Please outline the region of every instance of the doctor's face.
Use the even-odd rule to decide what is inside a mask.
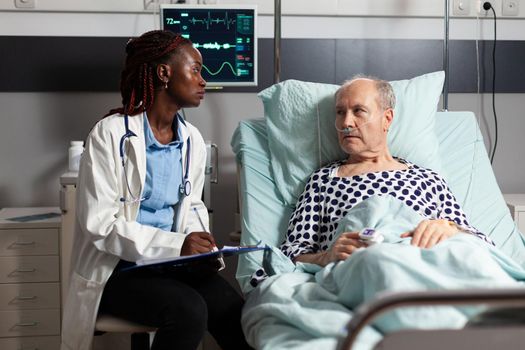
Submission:
[[[184,45],[171,59],[170,65],[172,73],[168,85],[168,94],[170,94],[179,108],[190,107],[195,107],[199,106],[202,99],[204,98],[206,82],[201,76],[201,72],[203,64],[200,52],[191,45]]]
[[[337,94],[336,101],[336,119],[335,124],[338,129],[343,129],[347,127],[353,128],[349,135],[342,132],[338,132],[338,140],[341,147],[347,154],[365,157],[371,157],[380,154],[387,149],[387,131],[393,117],[393,111],[389,108],[385,110],[380,106],[378,92],[374,81],[367,79],[357,79]]]

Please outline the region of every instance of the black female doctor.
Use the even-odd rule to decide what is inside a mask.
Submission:
[[[243,300],[228,283],[214,271],[193,271],[189,269],[144,268],[129,269],[137,260],[158,259],[208,252],[215,248],[213,237],[209,234],[207,209],[201,199],[203,187],[206,151],[202,136],[197,129],[178,115],[180,108],[198,106],[203,98],[206,81],[201,77],[202,57],[189,40],[167,31],[151,31],[129,41],[126,47],[126,62],[121,77],[122,107],[114,110],[96,124],[89,134],[81,163],[77,187],[77,216],[72,256],[72,275],[63,318],[62,349],[90,349],[97,314],[104,313],[137,323],[158,328],[151,349],[195,349],[208,329],[223,349],[237,349],[248,348],[239,323]]]

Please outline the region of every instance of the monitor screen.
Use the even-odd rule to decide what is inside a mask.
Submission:
[[[201,52],[203,59],[202,77],[207,81],[208,86],[257,86],[257,33],[256,29],[257,15],[256,6],[250,5],[161,5],[161,25],[163,29],[179,33],[192,41],[194,46]]]

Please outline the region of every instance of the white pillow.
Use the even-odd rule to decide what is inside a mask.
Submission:
[[[335,115],[335,100],[334,95],[339,86],[337,85],[288,80],[263,90],[258,95],[263,102],[267,126],[268,139],[274,179],[285,204],[294,206],[310,174],[316,169],[332,161],[346,158],[338,143],[336,131],[334,127]],[[434,131],[435,115],[444,80],[444,72],[440,71],[416,77],[411,80],[391,81],[397,100],[394,112],[394,119],[389,131],[388,142],[392,155],[406,159],[418,165],[440,172],[439,145]]]

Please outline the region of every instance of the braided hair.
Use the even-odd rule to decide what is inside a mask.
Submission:
[[[110,110],[106,116],[116,113],[131,115],[136,115],[148,109],[153,105],[155,89],[163,84],[156,74],[156,67],[161,63],[166,63],[173,54],[177,52],[183,46],[192,44],[190,40],[172,32],[163,30],[153,30],[145,33],[139,37],[130,39],[126,46],[126,56],[125,66],[121,74],[120,87],[122,98],[122,107],[117,108]]]

